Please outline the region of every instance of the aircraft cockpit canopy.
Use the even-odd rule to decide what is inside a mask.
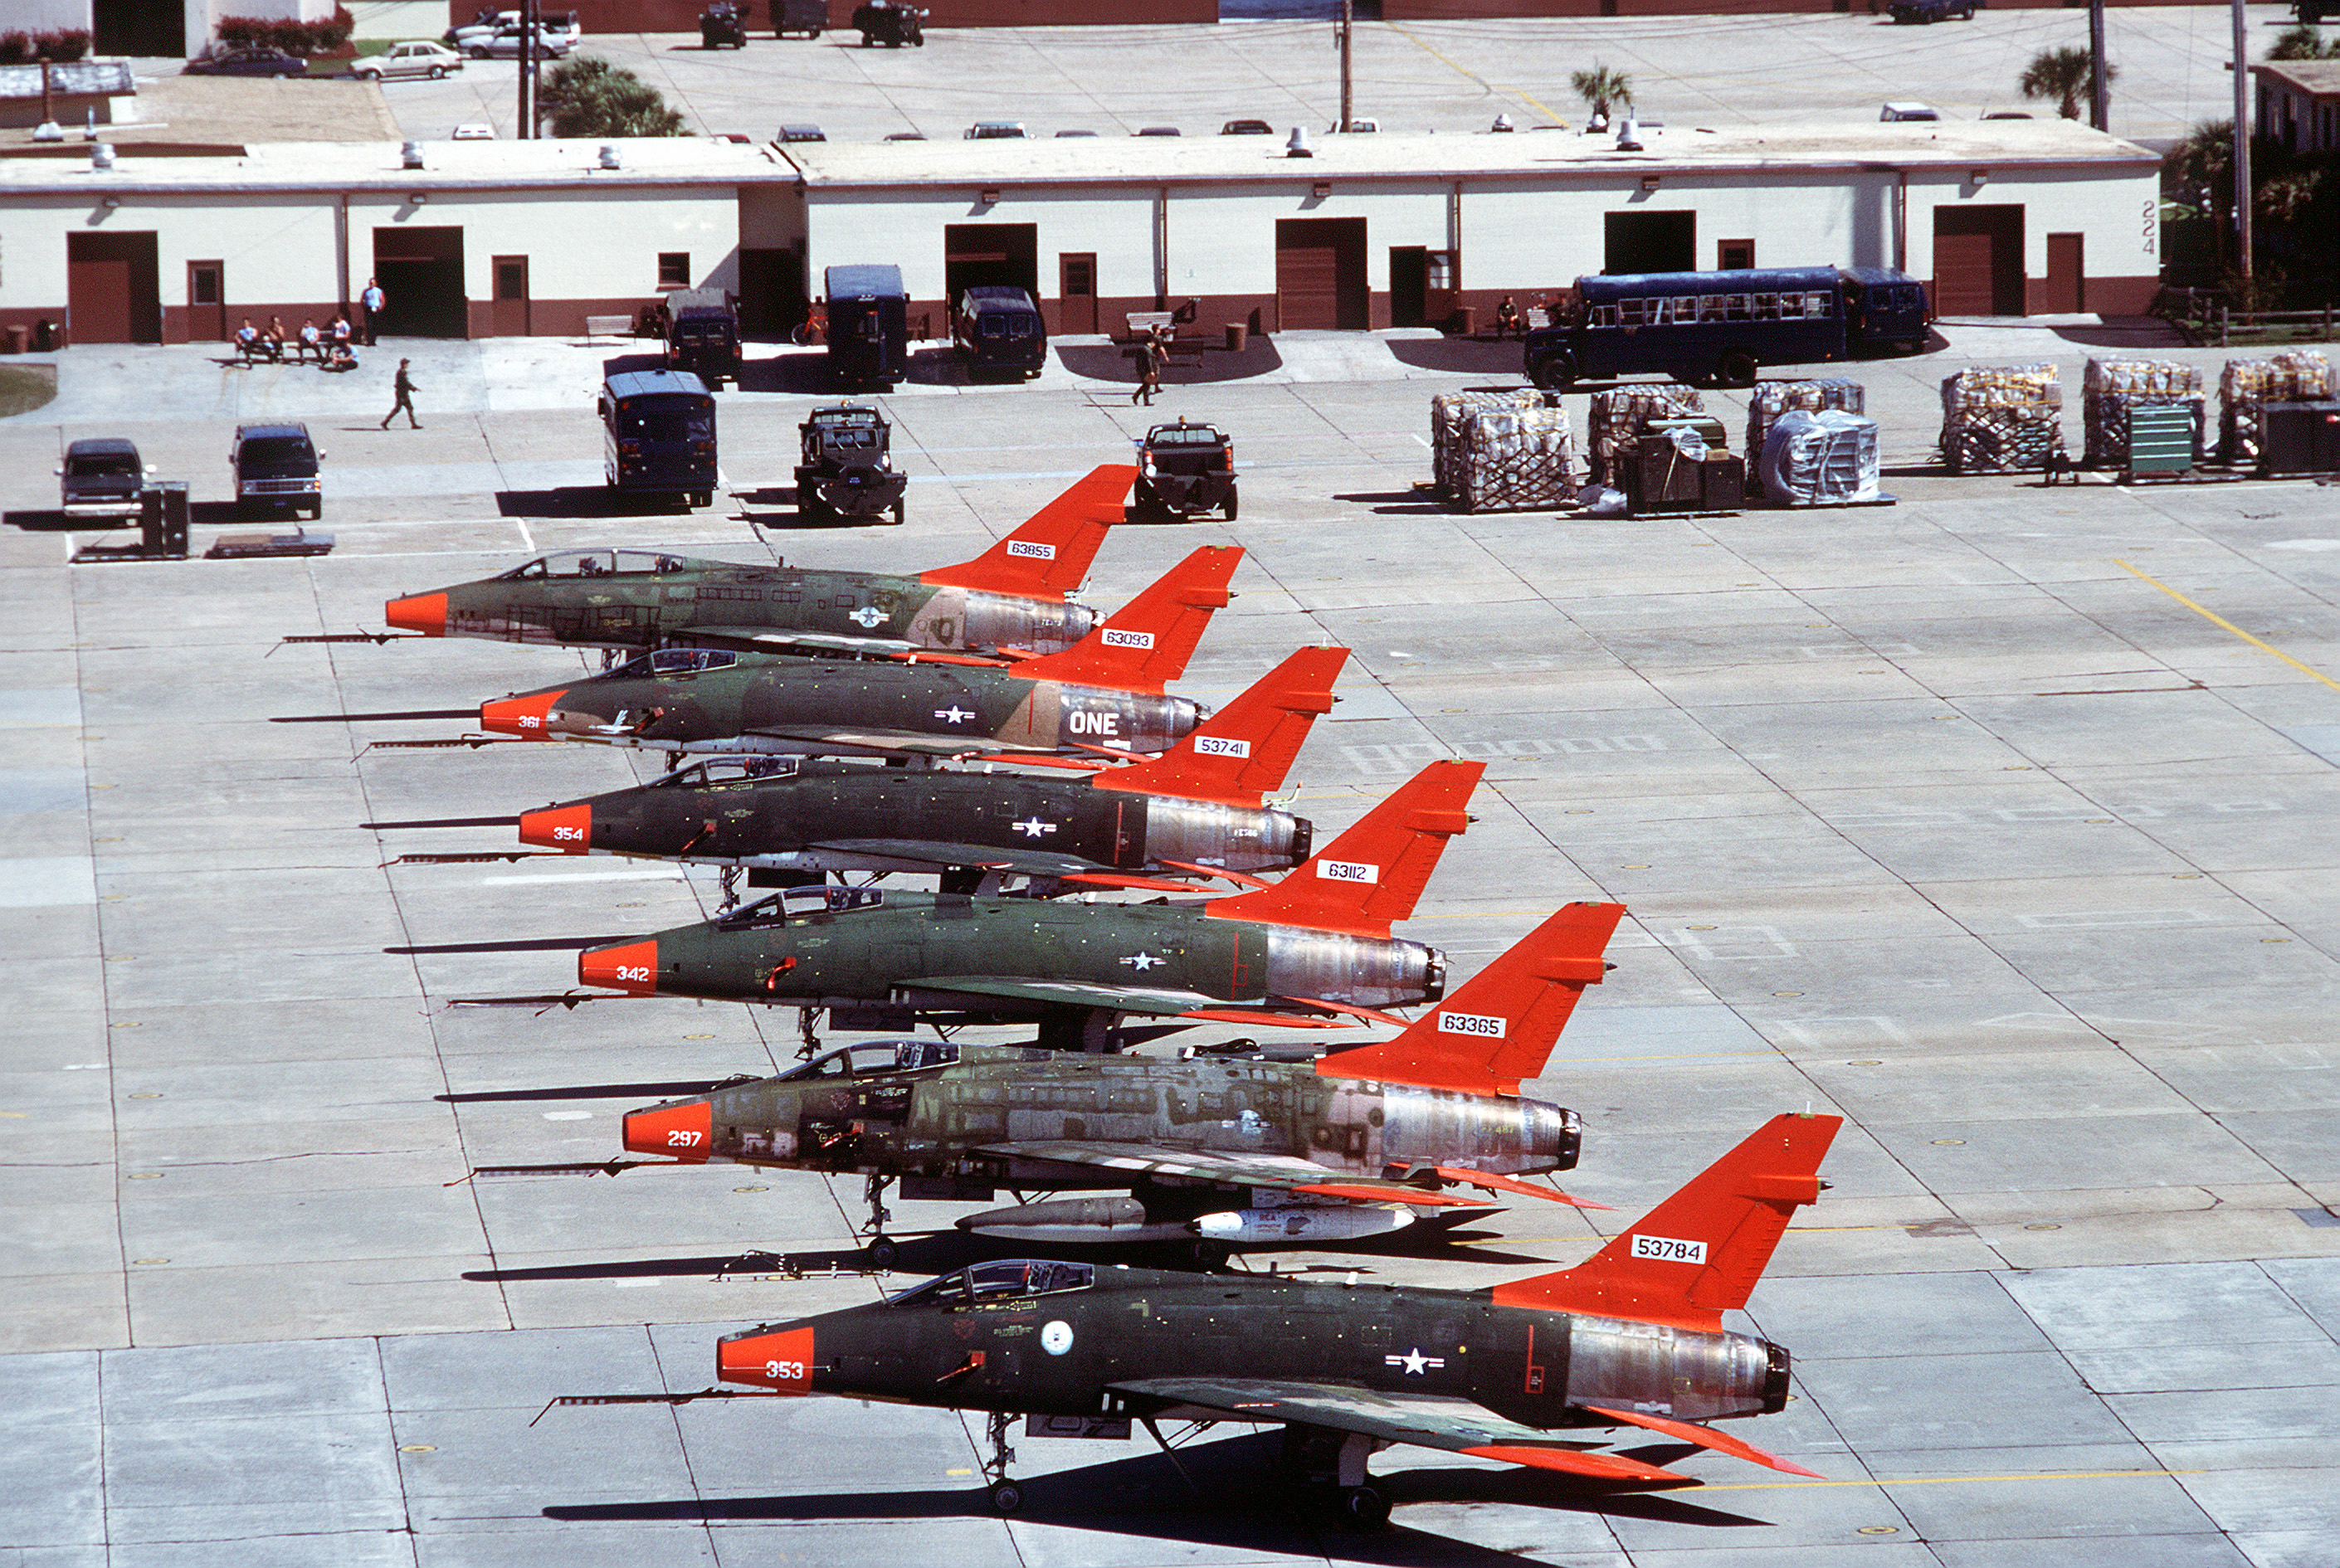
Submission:
[[[739,656],[731,650],[691,648],[668,648],[643,654],[606,673],[612,677],[638,679],[674,677],[730,667],[738,662]]]
[[[828,1051],[780,1076],[780,1082],[875,1077],[950,1065],[959,1059],[959,1047],[951,1041],[908,1039],[866,1041]]]
[[[664,575],[717,567],[723,563],[706,562],[649,549],[603,549],[563,552],[539,558],[500,575],[498,581],[525,581],[555,578],[592,578],[617,575]]]
[[[952,1274],[942,1275],[887,1299],[890,1306],[922,1305],[952,1306],[1065,1293],[1090,1288],[1095,1282],[1092,1264],[1031,1260],[999,1260],[979,1263]]]
[[[728,929],[756,928],[814,917],[881,907],[886,900],[883,888],[821,884],[788,888],[748,904],[717,920],[719,928]]]
[[[798,770],[799,758],[759,755],[719,756],[697,761],[655,779],[647,789],[699,789],[726,787],[760,779],[791,776]]]

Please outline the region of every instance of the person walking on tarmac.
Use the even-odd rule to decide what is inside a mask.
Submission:
[[[1138,382],[1132,394],[1132,404],[1143,403],[1149,407],[1159,389],[1159,376],[1163,357],[1163,348],[1158,332],[1149,330],[1140,340],[1136,351]]]
[[[365,347],[374,346],[379,327],[379,317],[386,304],[386,296],[376,280],[371,277],[359,300],[362,313],[362,327]]]
[[[392,411],[385,417],[380,427],[386,430],[392,420],[402,410],[409,415],[411,428],[421,429],[412,401],[412,394],[416,388],[409,374],[410,361],[403,358],[399,362],[394,382],[395,402]]]

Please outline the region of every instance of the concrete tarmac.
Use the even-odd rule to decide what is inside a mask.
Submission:
[[[1422,495],[1432,392],[1519,382],[1493,346],[1280,335],[1277,372],[1167,391],[1152,411],[1060,364],[1026,388],[917,384],[884,400],[912,488],[904,527],[803,531],[780,493],[808,393],[723,393],[725,496],[695,513],[635,513],[600,496],[587,385],[617,344],[386,342],[357,376],[222,369],[199,350],[68,350],[55,405],[0,423],[1,918],[14,1004],[1,1021],[0,1559],[33,1566],[859,1563],[891,1556],[976,1563],[1558,1563],[1591,1568],[2322,1566],[2340,1536],[2340,1140],[2334,1139],[2340,841],[2340,507],[2310,481],[2043,489],[2033,476],[1949,477],[1931,459],[1936,381],[1958,362],[2047,357],[2061,364],[2075,449],[2081,362],[2110,327],[1951,325],[1937,355],[1853,366],[1883,427],[1892,508],[1668,519],[1450,513]],[[393,957],[385,947],[650,930],[712,909],[713,878],[605,859],[388,866],[400,853],[514,849],[508,829],[374,834],[363,820],[513,812],[642,777],[642,763],[581,745],[366,751],[369,741],[458,734],[462,724],[269,725],[269,715],[458,707],[590,666],[580,656],[463,640],[278,647],[282,634],[379,628],[384,598],[486,575],[549,550],[643,541],[712,556],[907,570],[967,558],[1155,421],[1185,412],[1232,430],[1244,470],[1242,521],[1115,530],[1087,598],[1112,607],[1201,542],[1250,551],[1181,692],[1219,700],[1307,640],[1357,651],[1295,774],[1300,809],[1331,832],[1433,756],[1486,760],[1474,815],[1404,929],[1471,972],[1569,898],[1627,903],[1612,960],[1533,1090],[1585,1116],[1585,1160],[1564,1185],[1615,1213],[1506,1208],[1453,1244],[1254,1259],[1371,1279],[1475,1288],[1577,1259],[1770,1114],[1812,1107],[1849,1122],[1744,1319],[1797,1355],[1797,1402],[1740,1432],[1826,1476],[1813,1483],[1700,1454],[1700,1491],[1623,1498],[1416,1450],[1377,1456],[1398,1501],[1391,1534],[1344,1535],[1276,1489],[1262,1442],[1219,1428],[1185,1449],[1018,1439],[1027,1512],[991,1518],[977,1470],[981,1420],[831,1401],[540,1410],[552,1395],[704,1388],[718,1335],[907,1284],[849,1273],[785,1281],[755,1251],[854,1260],[858,1183],[723,1168],[467,1182],[473,1166],[612,1157],[620,1115],[669,1085],[792,1062],[795,1016],[657,997],[556,1010],[447,1007],[451,998],[563,990],[564,952]],[[228,531],[224,455],[236,419],[305,417],[329,453],[328,557],[70,567],[49,473],[64,439],[121,432],[195,491],[198,550]],[[414,356],[425,431],[382,430],[389,352]],[[965,1206],[895,1202],[898,1235],[947,1228]],[[1738,444],[1745,394],[1707,393]]]

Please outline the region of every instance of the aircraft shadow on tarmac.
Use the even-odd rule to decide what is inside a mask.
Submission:
[[[1306,1490],[1277,1468],[1281,1435],[1270,1431],[1241,1434],[1052,1474],[1016,1477],[1025,1500],[1017,1519],[1248,1553],[1329,1558],[1337,1562],[1443,1568],[1491,1568],[1528,1559],[1403,1525],[1368,1534],[1343,1529],[1326,1510],[1299,1507]],[[1489,1503],[1594,1513],[1717,1529],[1768,1528],[1771,1522],[1688,1501],[1691,1494],[1625,1492],[1535,1472],[1429,1466],[1392,1471],[1376,1478],[1396,1505]],[[996,1517],[984,1486],[950,1489],[661,1500],[547,1505],[542,1516],[565,1523],[755,1523]],[[1668,1463],[1691,1452],[1686,1445],[1664,1444],[1621,1452],[1651,1464]]]
[[[1253,333],[1240,352],[1212,343],[1197,347],[1181,344],[1160,371],[1160,385],[1165,393],[1183,386],[1234,381],[1271,373],[1284,364],[1269,336]],[[1118,344],[1075,344],[1054,350],[1066,369],[1086,379],[1135,387],[1138,378],[1134,349]]]
[[[752,490],[726,491],[755,526],[768,531],[829,531],[897,526],[890,510],[868,516],[829,515],[825,513],[806,513],[800,507],[795,486],[767,486]]]
[[[546,518],[583,518],[668,516],[692,511],[667,494],[628,493],[606,486],[572,486],[534,491],[504,491],[494,492],[501,516],[511,517]]]
[[[1334,499],[1344,502],[1366,506],[1376,514],[1419,516],[1461,515],[1425,491],[1408,491],[1335,494]]]
[[[68,519],[62,511],[54,509],[16,511],[0,513],[0,523],[29,532],[98,531],[132,532],[140,526],[137,519],[124,519],[111,522],[84,519]],[[249,513],[239,502],[229,501],[191,502],[189,509],[190,524],[221,525],[288,520],[293,515],[289,509]]]
[[[782,1255],[757,1251],[726,1255],[606,1261],[533,1267],[467,1271],[461,1277],[477,1283],[691,1276],[782,1273],[805,1276],[878,1272],[868,1247],[854,1244],[829,1248],[801,1250]],[[1033,1256],[1033,1242],[950,1230],[892,1236],[893,1256],[886,1269],[910,1283],[981,1262]],[[1346,1251],[1353,1254],[1486,1265],[1549,1265],[1547,1258],[1482,1245],[1488,1233],[1441,1231],[1416,1237],[1406,1232],[1353,1244]],[[1159,1242],[1096,1245],[1051,1243],[1047,1254],[1172,1270],[1195,1270],[1201,1266],[1188,1245]],[[1280,1267],[1286,1275],[1370,1274],[1348,1263]],[[1219,1272],[1265,1273],[1238,1263]],[[663,1162],[648,1162],[640,1168],[663,1168]]]

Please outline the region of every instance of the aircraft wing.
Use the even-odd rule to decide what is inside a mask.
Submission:
[[[848,854],[876,856],[942,867],[977,867],[1032,876],[1063,877],[1095,869],[1095,863],[1080,857],[1049,854],[1040,850],[938,840],[874,839],[823,839],[808,844],[808,849]]]
[[[1173,1377],[1136,1380],[1109,1385],[1112,1392],[1134,1402],[1142,1412],[1150,1404],[1155,1416],[1174,1413],[1178,1418],[1283,1424],[1363,1435],[1385,1443],[1416,1445],[1643,1486],[1696,1485],[1696,1478],[1617,1455],[1586,1451],[1596,1444],[1576,1443],[1544,1430],[1510,1422],[1470,1400],[1380,1392],[1348,1386],[1267,1379]]]
[[[696,626],[673,629],[664,634],[671,643],[759,653],[872,656],[904,659],[919,650],[916,645],[899,639],[796,631],[771,626]]]
[[[1027,750],[1042,755],[1055,755],[1046,748],[1021,747],[980,734],[960,737],[888,729],[808,726],[766,726],[749,730],[749,734],[834,749],[843,754],[875,753],[910,753],[952,758],[974,751],[1016,752]]]
[[[1124,1142],[1059,1140],[1010,1140],[981,1146],[977,1152],[988,1156],[1205,1180],[1226,1184],[1345,1198],[1361,1203],[1403,1204],[1426,1207],[1487,1206],[1484,1199],[1458,1196],[1380,1178],[1339,1173],[1293,1156],[1253,1155],[1231,1151],[1192,1152]]]
[[[1177,1016],[1211,1003],[1212,998],[1193,991],[1153,987],[978,976],[920,977],[897,982],[901,989],[922,992],[939,992],[1057,1006],[1077,1007],[1157,1016]]]

